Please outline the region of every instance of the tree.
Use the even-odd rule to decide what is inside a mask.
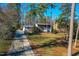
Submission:
[[[74,44],[74,48],[76,48],[77,41],[78,37],[79,26],[79,22],[78,25],[78,27],[77,28],[75,40]]]
[[[8,4],[8,9],[13,10],[15,10],[17,14],[17,24],[21,24],[21,4],[19,3],[12,3]]]
[[[69,22],[70,18],[71,6],[71,4],[65,3],[64,3],[60,6],[59,10],[63,11],[62,12],[56,21],[59,25],[58,27],[61,28],[65,28],[65,32],[69,33],[68,29],[69,31],[69,24],[70,20]]]
[[[28,15],[32,17],[33,21],[36,22],[36,19],[35,21],[33,20],[37,17],[35,16],[39,16],[41,18],[38,20],[43,21],[41,20],[46,20],[45,17],[48,16],[44,14],[46,13],[48,8],[51,7],[51,8],[55,8],[54,5],[55,4],[49,4],[51,3],[45,4],[40,3],[38,4],[33,4],[35,3],[29,5],[30,9],[31,8],[29,12],[28,11]]]
[[[71,56],[72,54],[72,45],[73,33],[73,20],[74,22],[73,18],[74,20],[74,15],[75,3],[72,3],[71,11],[71,15],[70,24],[70,30],[69,35],[69,39],[68,52],[68,56]]]
[[[17,22],[19,17],[18,18],[18,14],[16,8],[15,7],[17,6],[12,6],[11,4],[7,4],[7,7],[5,8],[1,7],[0,10],[0,24],[1,22],[0,29],[0,39],[12,39],[13,36],[12,33],[13,32],[16,30],[17,26]]]

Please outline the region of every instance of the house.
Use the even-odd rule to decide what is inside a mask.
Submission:
[[[34,24],[37,29],[43,32],[51,32],[51,25],[49,24],[37,23],[38,24]],[[33,32],[33,27],[35,26],[31,25],[24,25],[23,27],[23,31],[32,32]]]
[[[34,31],[38,30],[40,32],[52,32],[52,26],[53,28],[53,29],[57,31],[58,32],[66,32],[66,29],[64,28],[59,28],[59,26],[58,22],[53,21],[50,25],[50,23],[38,23],[34,24],[30,25],[25,25],[24,27],[25,29],[24,30],[28,32],[33,32],[33,29],[34,25],[36,26],[34,27],[38,28]],[[52,24],[52,25],[51,26],[51,24]]]
[[[59,28],[60,24],[59,26],[58,22],[53,22],[53,29],[59,32],[66,32],[67,31],[65,27],[61,26],[63,27]]]
[[[51,32],[51,25],[50,24],[38,23],[36,24],[35,24],[37,28],[41,30],[43,32]]]
[[[34,31],[32,31],[33,25],[24,25],[23,27],[23,31],[30,32],[30,33]]]
[[[61,29],[58,28],[59,24],[58,23],[54,21],[53,24],[53,29],[59,31]]]

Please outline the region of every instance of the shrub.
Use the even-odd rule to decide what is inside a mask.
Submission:
[[[58,31],[54,29],[53,28],[52,26],[52,33],[56,33],[54,34],[58,33]]]
[[[33,33],[37,34],[43,32],[41,30],[36,27],[35,26],[34,24],[33,29]]]
[[[59,32],[57,30],[53,30],[53,34],[54,32],[55,34]]]

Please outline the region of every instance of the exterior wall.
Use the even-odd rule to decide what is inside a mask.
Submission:
[[[59,24],[58,26],[58,23],[54,23],[53,25],[53,29],[57,30],[59,32],[66,32],[66,29],[64,28],[58,28]]]
[[[59,30],[58,25],[59,24],[54,22],[53,27],[53,29],[58,30]]]

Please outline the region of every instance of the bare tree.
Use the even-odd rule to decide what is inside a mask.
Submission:
[[[71,9],[71,13],[70,26],[70,30],[69,35],[69,39],[68,52],[68,56],[71,56],[72,54],[72,45],[73,33],[73,25],[74,15],[75,3],[72,3]]]
[[[77,42],[78,35],[79,27],[79,22],[78,25],[76,33],[76,36],[74,44],[74,48],[76,48]]]

